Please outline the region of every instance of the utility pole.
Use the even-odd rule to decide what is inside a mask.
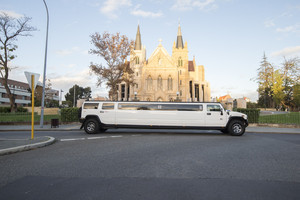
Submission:
[[[74,86],[74,96],[73,107],[75,107],[75,91],[76,83]]]
[[[45,88],[46,72],[47,56],[48,37],[49,21],[49,14],[47,5],[45,1],[46,0],[43,0],[47,13],[47,23],[46,38],[45,51],[44,66],[43,83],[42,101],[41,110],[40,127],[43,128],[44,114],[44,109],[45,93]]]

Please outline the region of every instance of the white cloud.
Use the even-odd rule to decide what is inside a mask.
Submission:
[[[119,13],[119,9],[122,8],[126,7],[124,6],[128,6],[128,7],[132,5],[131,2],[131,0],[106,0],[103,4],[103,5],[100,9],[101,13],[112,19],[114,19],[118,17],[117,13]]]
[[[89,67],[81,71],[77,71],[76,73],[68,73],[64,75],[56,74],[58,73],[54,74],[48,75],[51,81],[52,85],[53,88],[58,90],[62,89],[64,92],[63,96],[64,95],[68,92],[71,87],[76,84],[82,87],[91,87],[93,97],[100,96],[107,96],[107,90],[103,87],[96,87],[96,81],[97,81],[95,76],[91,76],[89,72]],[[72,65],[71,63],[70,66]]]
[[[215,4],[215,0],[176,0],[175,4],[170,8],[174,10],[179,10],[183,11],[190,10],[194,8],[198,8],[200,10],[209,10],[214,9],[218,6]]]
[[[266,20],[264,23],[265,27],[268,28],[276,26],[275,25],[274,20],[270,19],[272,20]]]
[[[282,50],[271,53],[272,58],[273,57],[284,56],[289,56],[296,55],[296,54],[300,55],[300,46],[295,46],[293,47],[289,47],[282,49]]]
[[[283,28],[277,28],[276,31],[279,32],[287,33],[291,32],[295,32],[299,30],[300,26],[299,24],[295,24],[297,25],[288,26]]]
[[[13,11],[4,10],[0,10],[0,13],[4,13],[8,15],[10,17],[19,19],[18,18],[24,17],[24,15],[17,13]]]
[[[82,50],[81,51],[79,47],[73,47],[70,49],[65,49],[56,51],[56,54],[61,56],[65,56],[70,55],[74,53],[78,53],[82,52],[80,53],[85,54],[84,52],[86,52]]]
[[[144,10],[139,9],[141,5],[140,4],[136,6],[131,12],[132,15],[137,16],[148,17],[155,18],[160,17],[164,14],[161,11],[157,12],[144,11]]]

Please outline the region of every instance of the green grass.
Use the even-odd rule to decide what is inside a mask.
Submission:
[[[278,124],[295,124],[300,125],[300,112],[290,112],[292,113],[284,114],[267,115],[261,116],[259,118],[259,123],[263,123]]]
[[[31,122],[31,117],[32,119],[31,113],[0,113],[0,122]],[[60,115],[44,115],[44,122],[50,122],[52,118],[53,119],[57,119],[57,117],[60,121]],[[40,120],[40,115],[38,115],[35,113],[34,117],[34,121],[37,122],[41,121]]]

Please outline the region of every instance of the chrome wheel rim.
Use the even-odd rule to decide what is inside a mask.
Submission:
[[[90,121],[87,125],[87,129],[89,132],[93,132],[95,129],[95,123],[91,122]]]
[[[232,128],[234,133],[240,133],[242,130],[242,126],[239,124],[234,124]]]

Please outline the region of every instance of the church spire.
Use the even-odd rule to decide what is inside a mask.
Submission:
[[[178,31],[176,44],[176,48],[184,48],[182,35],[181,31],[181,27],[179,22]]]
[[[134,50],[141,50],[142,48],[141,37],[139,25],[138,25],[136,37]]]

